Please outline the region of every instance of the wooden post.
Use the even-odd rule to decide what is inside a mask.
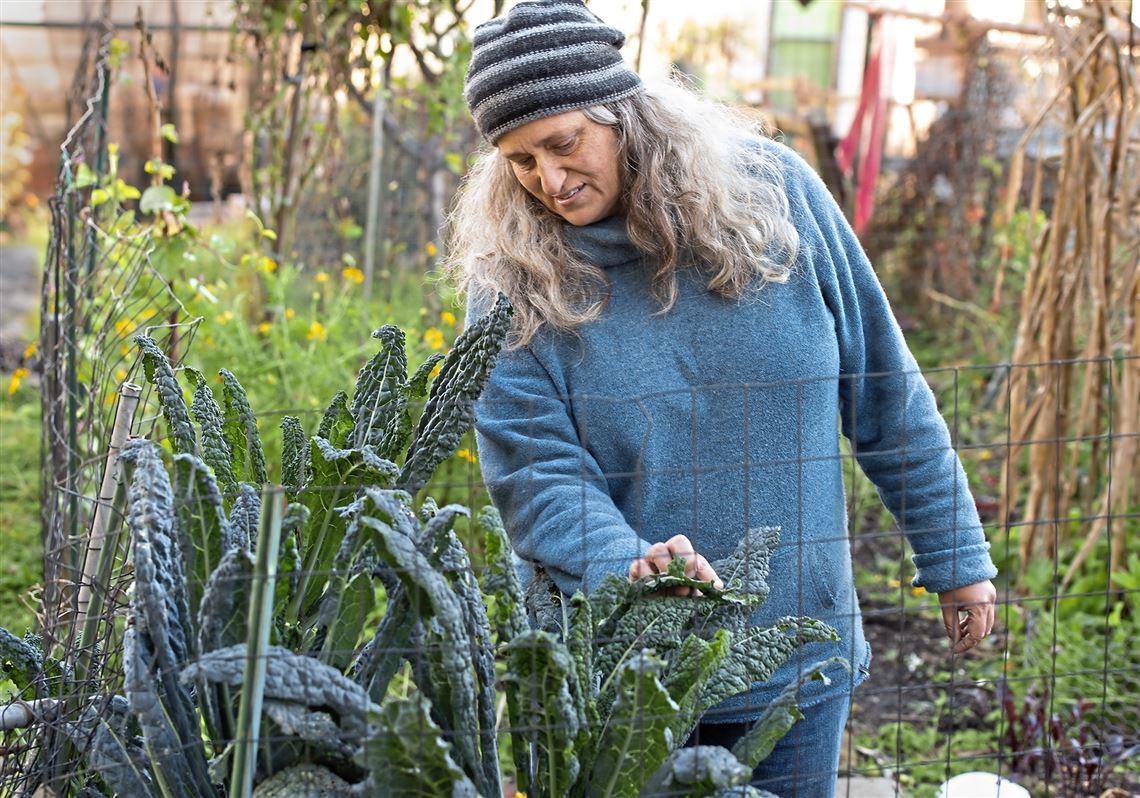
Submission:
[[[120,398],[113,427],[102,479],[97,497],[96,506],[85,554],[73,629],[79,630],[84,627],[92,600],[94,583],[100,573],[104,549],[120,475],[119,454],[128,437],[142,390],[141,386],[125,381],[119,388]],[[82,644],[87,645],[89,641],[84,640]]]
[[[382,252],[380,245],[385,228],[382,217],[382,164],[384,143],[383,120],[385,109],[385,88],[382,84],[377,87],[372,104],[372,131],[371,144],[365,241],[364,284],[363,289],[366,300],[371,298],[378,248]]]

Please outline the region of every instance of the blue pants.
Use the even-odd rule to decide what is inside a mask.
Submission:
[[[850,708],[850,695],[841,695],[802,710],[804,715],[777,744],[771,754],[754,771],[751,785],[783,798],[834,798],[844,729]],[[751,727],[752,723],[719,723],[703,721],[697,727],[685,745],[717,745],[730,749]]]

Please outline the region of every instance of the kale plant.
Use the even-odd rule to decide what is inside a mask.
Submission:
[[[759,795],[745,784],[752,769],[799,716],[793,686],[772,705],[736,749],[680,748],[705,710],[769,676],[804,644],[835,639],[834,630],[810,618],[785,618],[769,629],[752,628],[747,621],[767,596],[767,568],[779,531],[754,529],[731,557],[714,564],[725,588],[686,578],[679,560],[665,573],[634,583],[613,575],[590,596],[563,596],[541,579],[525,601],[498,514],[488,507],[474,521],[485,564],[477,569],[454,528],[469,510],[415,498],[473,423],[473,407],[506,336],[512,310],[502,297],[492,312],[469,327],[443,361],[434,356],[409,376],[402,331],[389,325],[375,332],[381,348],[361,371],[352,396],[337,394],[311,438],[296,417],[283,419],[282,488],[269,489],[256,417],[236,376],[224,371],[221,405],[203,375],[188,369],[193,399],[188,408],[165,356],[149,338],[139,338],[139,348],[169,424],[171,456],[167,466],[158,445],[138,439],[123,449],[127,488],[123,501],[135,577],[120,660],[93,661],[84,667],[86,683],[45,665],[38,650],[0,632],[7,674],[42,690],[49,669],[62,695],[74,695],[62,730],[86,764],[66,777],[68,794],[164,798],[204,796],[501,796],[500,747],[509,740],[518,786],[532,796]],[[122,696],[83,689],[98,683],[121,686]],[[694,588],[694,598],[658,595],[674,587]]]

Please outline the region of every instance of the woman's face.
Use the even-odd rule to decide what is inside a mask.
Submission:
[[[573,225],[583,226],[622,212],[621,189],[617,132],[614,128],[591,121],[580,111],[572,111],[532,121],[503,135],[496,145],[501,155],[509,161],[520,184],[544,206]]]

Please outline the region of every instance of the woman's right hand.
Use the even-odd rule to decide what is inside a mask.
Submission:
[[[667,541],[652,544],[644,556],[633,561],[629,569],[629,579],[634,582],[642,577],[666,572],[672,560],[678,557],[685,557],[685,576],[702,581],[712,581],[717,589],[723,589],[723,583],[706,559],[696,551],[689,539],[683,535],[677,535]],[[694,591],[687,587],[672,588],[672,595],[689,596]]]

